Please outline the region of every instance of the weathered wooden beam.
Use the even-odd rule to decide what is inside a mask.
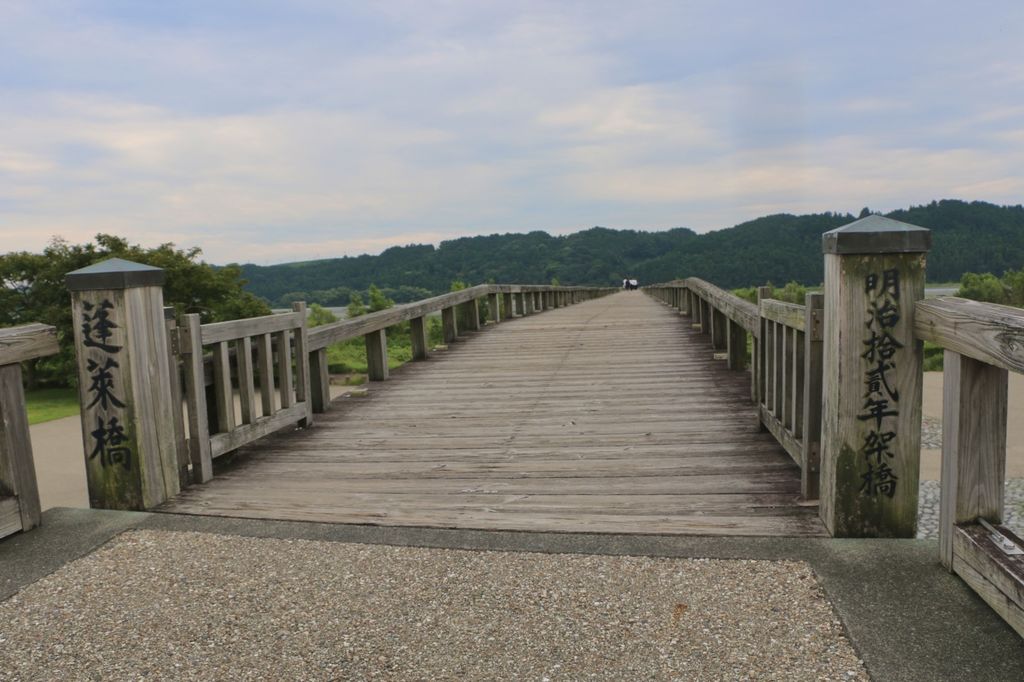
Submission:
[[[501,321],[501,315],[499,301],[499,294],[495,292],[488,295],[488,316],[491,321],[496,324]]]
[[[288,408],[295,404],[295,398],[293,380],[293,369],[291,353],[291,331],[285,330],[273,334],[276,355],[279,395],[279,402],[281,409]],[[221,429],[227,431],[231,429]]]
[[[296,397],[297,403],[306,405],[306,414],[305,419],[299,421],[299,426],[304,427],[312,426],[313,416],[312,402],[310,398],[311,390],[311,382],[309,356],[309,341],[308,334],[306,302],[293,302],[293,310],[298,318],[298,327],[294,329],[296,388]]]
[[[980,517],[995,525],[1003,521],[1008,403],[1008,370],[947,350],[944,354],[943,386],[942,461],[939,533],[940,537],[940,554],[943,565],[952,570],[954,532],[956,524],[973,523]]]
[[[804,457],[801,467],[801,495],[805,500],[818,499],[820,487],[820,461],[822,393],[823,378],[822,373],[822,342],[824,318],[824,295],[820,293],[810,293],[805,295],[804,378],[802,421],[803,427]]]
[[[458,339],[458,330],[456,310],[454,306],[442,309],[442,323],[443,339],[446,344],[452,343]]]
[[[921,301],[915,309],[914,332],[917,338],[934,343],[942,347],[995,366],[1024,374],[1024,309],[951,297],[944,297]]]
[[[466,328],[471,331],[479,331],[480,327],[480,323],[479,318],[480,314],[479,307],[479,299],[473,299],[461,305],[464,312],[464,319],[466,323]]]
[[[29,530],[39,525],[41,520],[41,509],[33,457],[20,364],[14,363],[0,366],[0,497],[17,496],[19,510],[20,530]]]
[[[327,349],[319,349],[309,354],[310,362],[311,390],[312,409],[316,413],[323,413],[328,410],[330,403],[330,384]]]
[[[758,306],[760,316],[798,330],[804,332],[805,316],[804,306],[768,298],[759,301]]]
[[[412,360],[417,361],[425,360],[429,357],[428,348],[428,331],[427,318],[423,317],[410,319],[410,331],[412,350]]]
[[[204,373],[203,352],[200,315],[196,314],[189,314],[184,317],[184,325],[179,334],[181,341],[183,366],[185,374],[187,411],[189,422],[189,454],[192,467],[191,476],[193,482],[202,483],[212,479],[212,457],[210,447],[210,430]],[[265,380],[266,375],[262,374],[265,358],[260,357],[261,382]],[[266,386],[261,384],[262,391],[266,394]],[[269,342],[269,335],[263,335],[265,339]]]
[[[1006,556],[995,544],[988,529],[978,524],[954,526],[952,570],[967,582],[1020,636],[1024,637],[1024,563],[1017,557]],[[1013,530],[1000,525],[995,525],[996,530],[1020,547],[1024,546],[1024,541]]]
[[[241,410],[241,423],[250,425],[257,418],[255,400],[255,384],[254,369],[252,359],[252,346],[251,337],[246,336],[235,341],[239,398]]]
[[[727,328],[726,337],[727,363],[728,368],[734,370],[742,370],[746,368],[747,362],[747,331],[741,325],[730,319],[726,318],[726,324]]]
[[[738,322],[751,333],[758,333],[758,313],[755,305],[741,299],[733,294],[697,278],[688,278],[685,285],[705,300],[710,301],[714,307],[722,311],[730,318]]]
[[[16,327],[0,329],[0,365],[8,365],[54,354],[60,351],[55,327],[48,325],[35,323]]]
[[[712,309],[712,347],[716,350],[722,350],[727,349],[728,344],[727,335],[727,323],[728,319],[722,311],[716,309]]]
[[[365,340],[368,370],[368,380],[373,381],[383,381],[387,379],[389,374],[386,337],[386,331],[382,329],[365,334]]]
[[[171,411],[173,423],[178,472],[179,484],[182,489],[190,483],[189,466],[190,462],[185,429],[184,417],[181,407],[183,403],[182,386],[182,364],[179,360],[180,350],[175,309],[169,305],[164,307],[164,321],[167,340],[168,362],[170,373],[170,385],[172,405],[178,406]]]
[[[260,380],[260,391],[262,412],[262,416],[271,416],[276,410],[274,373],[273,362],[273,344],[272,335],[268,333],[262,333],[255,337],[257,364]],[[324,351],[326,356],[326,349],[319,349]],[[326,357],[324,363],[326,368]]]

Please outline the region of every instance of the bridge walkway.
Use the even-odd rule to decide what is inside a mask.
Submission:
[[[310,429],[280,433],[245,449],[209,483],[192,486],[160,508],[175,513],[338,523],[536,531],[721,535],[826,536],[815,508],[798,504],[800,471],[769,433],[760,431],[749,397],[749,375],[726,369],[724,361],[712,361],[710,343],[674,311],[638,291],[624,292],[537,315],[509,320],[466,336],[424,362],[411,363],[393,372],[389,381],[370,384],[366,394],[338,398]]]

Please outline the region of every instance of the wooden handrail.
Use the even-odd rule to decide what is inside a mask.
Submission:
[[[39,525],[41,518],[41,508],[32,452],[25,397],[22,382],[21,362],[59,353],[55,326],[35,323],[12,328],[0,329],[0,412],[4,420],[4,428],[0,429],[0,537],[27,530]]]
[[[732,293],[698,278],[686,278],[685,283],[686,287],[708,302],[715,308],[756,337],[760,335],[757,305],[744,300]]]
[[[403,305],[397,305],[391,308],[350,319],[319,326],[309,331],[310,351],[319,350],[336,343],[365,335],[410,320],[475,300],[493,294],[596,291],[611,291],[611,289],[594,287],[561,287],[546,285],[528,285],[484,284]]]
[[[952,297],[940,297],[919,302],[915,309],[914,332],[917,337],[987,364],[1024,374],[1024,309]]]
[[[0,366],[15,364],[37,358],[55,354],[60,351],[55,327],[39,323],[34,323],[16,327],[0,329]]]
[[[943,297],[918,302],[915,309],[914,336],[944,347],[941,483],[939,534],[940,558],[946,568],[959,575],[1020,634],[1024,637],[1024,563],[1001,550],[994,535],[1024,550],[1024,540],[1003,525],[1008,409],[1008,372],[1024,373],[1024,309],[951,297]]]

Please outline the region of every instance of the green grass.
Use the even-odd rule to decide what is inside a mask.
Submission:
[[[49,388],[45,389],[38,389],[26,392],[26,399],[29,424],[36,424],[71,416],[77,416],[80,412],[80,407],[77,389],[71,388]]]
[[[366,374],[367,364],[365,342],[362,336],[328,347],[327,351],[329,373],[334,374]],[[412,351],[408,322],[387,328],[387,348],[389,369],[395,369],[412,360]],[[439,344],[441,340],[441,325],[440,318],[428,318],[428,342],[431,346]]]

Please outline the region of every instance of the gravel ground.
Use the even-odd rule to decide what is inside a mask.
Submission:
[[[196,533],[133,530],[32,585],[0,605],[0,680],[186,679],[399,679],[403,680],[494,679],[867,680],[867,676],[806,562],[698,560],[463,551],[247,538]]]

